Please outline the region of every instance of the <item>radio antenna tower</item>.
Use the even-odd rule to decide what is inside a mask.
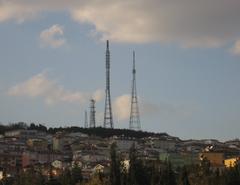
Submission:
[[[129,128],[133,130],[141,130],[140,119],[139,109],[138,104],[137,94],[136,81],[136,76],[135,59],[135,53],[133,50],[133,68],[132,73],[133,77],[132,80],[132,84],[131,101],[131,106],[130,115]]]
[[[87,111],[85,109],[85,118],[84,127],[87,128],[88,128],[88,122]]]
[[[96,111],[95,110],[95,101],[96,100],[92,99],[90,101],[90,128],[95,128],[96,127],[95,116]]]
[[[109,46],[109,42],[107,39],[106,56],[106,81],[105,100],[105,104],[104,121],[104,127],[107,128],[111,128],[115,127],[113,125],[112,110],[111,105],[110,88],[110,55]]]

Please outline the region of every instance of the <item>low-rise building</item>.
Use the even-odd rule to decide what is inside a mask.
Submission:
[[[199,162],[199,160],[198,155],[189,153],[161,153],[159,157],[162,162],[166,161],[170,161],[172,164],[172,165],[176,167],[181,166],[196,164],[200,163]]]
[[[20,129],[18,130],[14,130],[5,132],[4,135],[5,137],[9,137],[12,138],[10,137],[17,138],[27,140],[27,139],[36,138],[43,138],[47,135],[45,134],[47,133],[35,130],[28,130],[24,129]]]
[[[134,143],[135,147],[138,147],[138,143],[136,139],[121,138],[117,138],[112,141],[115,142],[117,146],[120,151],[129,151],[131,147],[131,145],[132,147]]]
[[[47,151],[43,152],[45,151],[38,152],[40,151],[25,151],[22,155],[22,167],[24,167],[34,165],[39,163],[42,164],[48,163],[48,164],[52,163],[52,162],[57,160],[62,161],[64,161],[64,155],[61,153],[51,152]]]
[[[170,140],[164,139],[166,140],[160,139],[157,139],[153,140],[153,146],[154,148],[158,148],[168,151],[175,151],[176,147],[176,141],[174,140]]]
[[[240,157],[238,156],[239,157],[235,157],[227,159],[224,160],[224,164],[227,168],[237,166],[235,165],[240,163]]]
[[[200,160],[206,159],[210,162],[211,166],[215,167],[215,166],[217,167],[218,166],[222,167],[220,166],[224,166],[224,164],[225,156],[223,152],[204,152],[200,153],[200,157],[199,155]]]
[[[30,150],[39,151],[47,151],[48,149],[48,141],[44,139],[28,139],[26,143],[27,143],[27,145]]]

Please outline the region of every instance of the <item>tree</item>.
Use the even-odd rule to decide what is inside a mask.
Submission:
[[[137,165],[136,167],[137,160],[136,151],[135,144],[133,144],[130,149],[129,156],[130,161],[129,162],[129,166],[130,164],[129,168],[128,183],[128,185],[137,185],[136,178],[136,172],[137,168],[136,170]]]
[[[151,170],[150,168],[144,165],[142,160],[138,159],[137,158],[136,162],[135,179],[136,177],[135,181],[137,182],[137,185],[151,185],[151,173],[150,175]]]
[[[161,169],[160,178],[160,184],[163,185],[176,185],[177,183],[176,184],[176,179],[175,174],[172,168],[171,162],[168,160],[166,161],[165,162],[165,168],[163,168]]]
[[[53,166],[51,164],[49,167],[49,179],[46,185],[61,185],[61,184],[58,179],[54,176],[53,170]]]
[[[151,185],[159,185],[160,181],[159,183],[160,180],[160,177],[159,170],[153,165],[151,168]]]
[[[78,183],[82,182],[83,178],[82,175],[82,171],[80,167],[75,163],[73,168],[72,169],[71,173],[72,181],[74,185],[77,183]]]
[[[69,169],[65,169],[62,174],[59,178],[62,185],[73,185],[73,182],[71,172]]]
[[[205,175],[209,175],[210,173],[210,161],[208,159],[204,157],[200,164],[201,168],[201,172],[205,177]]]
[[[114,142],[111,146],[111,150],[110,153],[111,157],[110,174],[110,184],[113,185],[121,185],[121,181],[120,168],[120,162],[119,158],[116,153],[116,147],[117,147],[115,143]]]
[[[226,174],[226,184],[229,185],[236,185],[240,184],[240,166],[238,165],[233,166],[235,167],[230,167]]]
[[[134,143],[130,149],[129,156],[130,161],[129,164],[130,164],[129,171],[128,181],[128,185],[150,185],[151,183],[151,173],[150,175],[151,170],[144,165],[142,160],[138,159],[137,156],[137,152],[135,146],[135,144]]]
[[[105,179],[106,178],[103,178],[101,174],[95,174],[89,181],[89,182],[84,185],[106,185],[107,183]]]
[[[14,185],[33,185],[31,184],[38,185],[43,185],[45,183],[45,179],[43,175],[35,170],[32,166],[31,168],[25,171],[26,172],[22,171],[21,171],[15,179],[15,181]]]
[[[181,185],[190,185],[188,177],[188,173],[186,167],[184,166],[181,173],[180,182]]]
[[[121,185],[127,185],[128,183],[128,172],[125,166],[124,165],[123,163],[121,166],[122,171],[121,169]]]

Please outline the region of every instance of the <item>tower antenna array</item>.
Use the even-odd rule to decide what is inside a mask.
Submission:
[[[139,109],[138,104],[137,94],[136,81],[136,76],[135,59],[135,53],[133,50],[133,67],[132,74],[133,76],[132,80],[132,84],[131,101],[131,108],[130,113],[129,128],[133,130],[141,130],[140,117]]]
[[[105,100],[105,104],[104,121],[104,127],[107,128],[112,128],[114,127],[113,123],[112,112],[111,104],[110,87],[110,55],[109,46],[109,42],[107,39],[106,56],[106,81]]]
[[[85,118],[84,127],[87,128],[88,128],[88,122],[87,111],[85,109]]]
[[[90,101],[90,128],[95,128],[96,127],[95,116],[96,111],[95,110],[95,101],[96,100],[92,99]]]

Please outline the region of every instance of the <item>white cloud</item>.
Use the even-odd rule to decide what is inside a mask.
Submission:
[[[140,117],[157,116],[161,119],[167,120],[171,119],[172,120],[189,119],[198,109],[196,105],[176,105],[169,103],[164,103],[162,102],[158,104],[155,104],[147,101],[141,98],[139,98],[139,107]],[[115,119],[120,122],[123,121],[129,120],[130,115],[131,97],[129,94],[124,94],[114,99],[113,104],[113,109],[114,119]]]
[[[62,46],[64,45],[66,41],[64,37],[63,39],[64,33],[64,31],[62,26],[56,24],[47,29],[43,30],[40,34],[41,45],[44,46],[49,46],[53,48],[57,48]]]
[[[61,86],[55,81],[48,79],[46,71],[42,73],[38,74],[29,79],[28,80],[18,84],[9,89],[8,94],[10,96],[22,96],[34,98],[38,97],[42,97],[44,100],[46,104],[50,105],[61,102],[82,104],[88,102],[91,97],[97,94],[102,94],[102,90],[96,90],[95,92],[91,93],[82,92],[78,91],[74,92],[69,90],[63,89],[65,88]],[[99,101],[103,98],[102,97],[98,95],[98,99],[95,100]]]
[[[131,95],[127,94],[126,94],[116,97],[113,103],[113,110],[114,118],[118,119],[117,120],[117,121],[121,121],[128,120],[130,116],[131,102]],[[143,116],[155,115],[159,113],[160,111],[160,110],[159,106],[146,101],[140,98],[139,99],[139,107],[140,115]]]
[[[104,91],[99,89],[100,90],[97,90],[93,93],[92,98],[96,101],[98,102],[99,101],[103,99],[104,95]]]
[[[199,1],[189,0],[130,0],[83,0],[79,1],[71,0],[43,0],[39,1],[23,0],[0,0],[0,21],[5,21],[13,19],[23,21],[44,12],[68,11],[73,19],[81,23],[85,23],[92,24],[97,32],[102,35],[101,39],[107,38],[117,42],[133,42],[137,43],[148,42],[170,42],[177,43],[185,47],[218,47],[233,41],[235,41],[239,38],[240,22],[240,1],[236,0],[221,1],[217,0],[203,0]]]
[[[240,55],[240,40],[237,40],[235,43],[234,47],[230,49],[230,52],[235,55]]]
[[[9,20],[15,20],[19,23],[23,22],[27,19],[32,19],[36,17],[37,16],[37,12],[38,12],[42,11],[40,9],[36,7],[34,8],[30,6],[25,2],[22,4],[16,1],[0,0],[0,22],[6,21]]]
[[[131,99],[130,95],[126,94],[121,96],[120,96],[115,99],[113,103],[113,114],[115,119],[117,119],[117,121],[120,121],[129,119],[130,113],[130,103]]]

